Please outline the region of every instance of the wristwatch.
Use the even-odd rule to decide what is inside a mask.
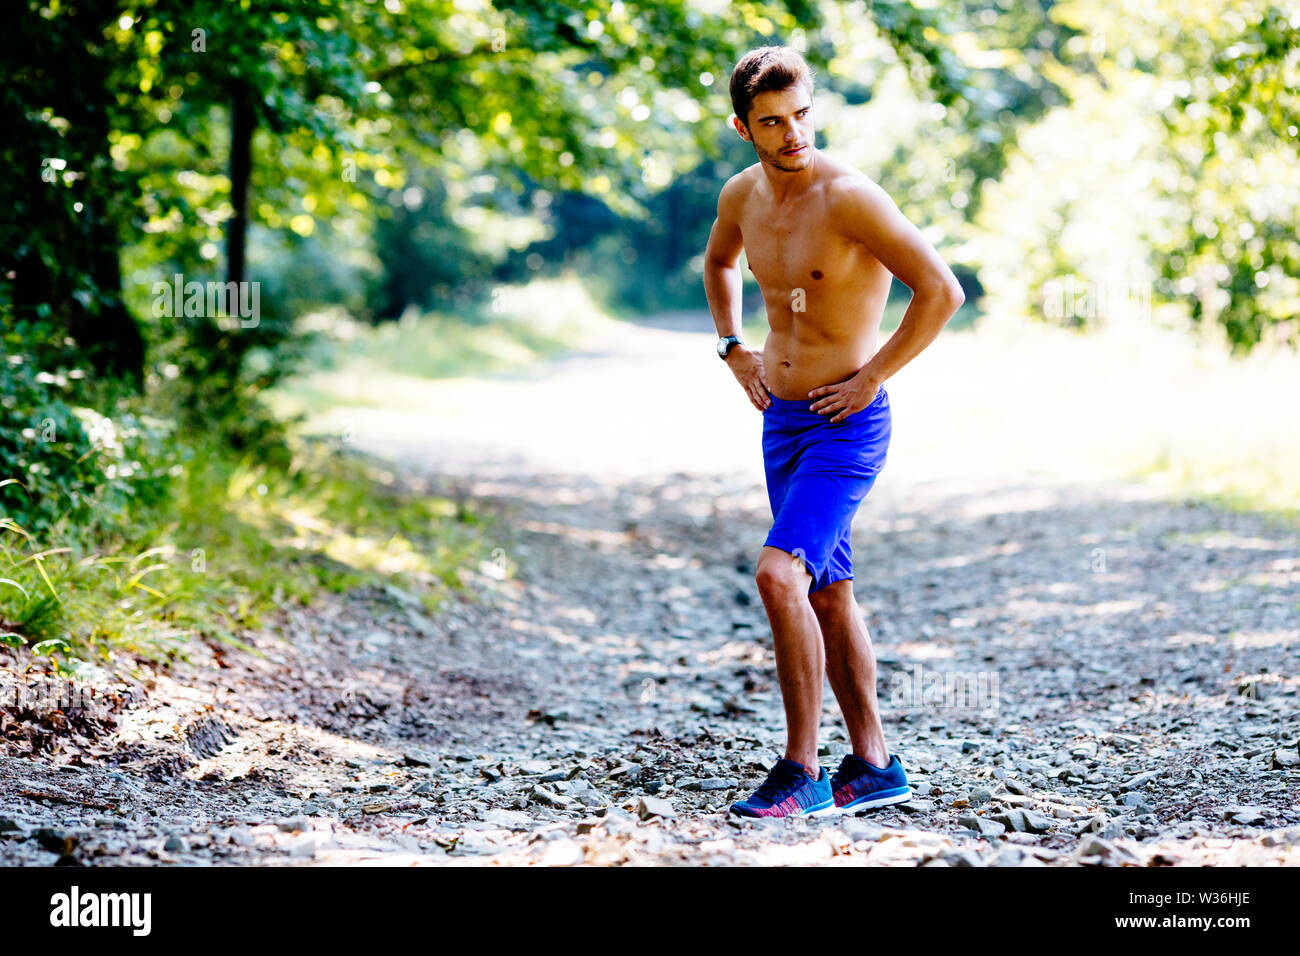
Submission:
[[[737,344],[744,345],[743,341],[739,336],[732,335],[719,338],[717,345],[717,352],[720,358],[725,361],[731,349]]]

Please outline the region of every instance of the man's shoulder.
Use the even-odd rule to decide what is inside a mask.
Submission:
[[[834,223],[860,225],[864,219],[871,220],[881,215],[892,202],[883,187],[865,173],[847,164],[837,161],[826,171],[825,192],[827,213]]]
[[[728,177],[720,192],[719,202],[735,208],[747,198],[761,175],[761,163],[756,163]]]
[[[858,168],[820,153],[825,192],[829,202],[836,204],[859,201],[869,197],[881,190],[880,185]]]

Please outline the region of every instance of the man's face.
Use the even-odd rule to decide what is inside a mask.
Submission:
[[[815,138],[811,113],[812,105],[811,93],[802,82],[783,90],[764,92],[755,96],[750,110],[748,128],[737,118],[734,122],[738,133],[753,144],[758,157],[762,162],[782,171],[793,172],[803,170],[811,164]]]

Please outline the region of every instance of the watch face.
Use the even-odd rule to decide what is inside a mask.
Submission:
[[[719,339],[717,346],[717,353],[721,356],[725,357],[728,351],[729,341],[725,339]]]

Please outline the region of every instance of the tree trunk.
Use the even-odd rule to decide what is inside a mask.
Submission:
[[[252,163],[251,145],[256,123],[256,117],[247,88],[242,86],[236,88],[232,101],[231,125],[232,129],[230,164],[232,215],[227,227],[227,282],[243,282],[245,274],[245,253],[248,217],[247,212]]]
[[[104,49],[103,28],[119,14],[113,0],[87,0],[61,16],[54,55],[43,45],[18,43],[26,60],[18,65],[17,73],[37,79],[29,91],[28,111],[38,104],[69,120],[62,142],[41,142],[39,126],[27,144],[19,131],[20,152],[28,154],[25,162],[11,172],[27,192],[22,205],[27,234],[17,236],[18,248],[5,251],[13,256],[13,307],[17,317],[49,316],[67,329],[98,373],[123,378],[139,390],[143,383],[145,340],[135,320],[124,305],[119,256],[121,241],[119,224],[134,197],[111,161],[109,150],[110,114],[113,92],[109,84],[112,51]],[[80,175],[70,187],[41,180],[42,164],[49,156],[66,159],[69,171]],[[11,28],[22,38],[34,36],[41,29],[28,9]]]

